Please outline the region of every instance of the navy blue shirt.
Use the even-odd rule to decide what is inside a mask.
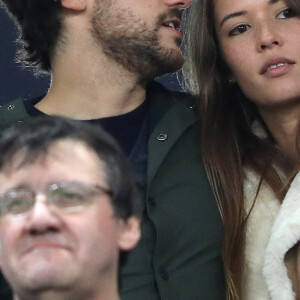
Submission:
[[[148,112],[149,108],[148,100],[146,99],[141,105],[134,110],[125,114],[105,118],[80,121],[78,122],[89,122],[89,123],[102,126],[107,132],[113,136],[132,163],[135,179],[138,184],[144,187],[146,186],[147,162],[147,147],[149,132]],[[34,116],[32,117],[46,115],[34,106],[45,96],[43,96],[36,98],[28,99],[24,101],[26,109],[29,115]]]

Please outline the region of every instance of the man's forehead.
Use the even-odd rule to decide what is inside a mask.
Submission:
[[[82,142],[74,140],[62,140],[51,145],[47,151],[29,160],[26,159],[27,153],[23,151],[18,152],[4,167],[0,174],[0,191],[4,188],[8,188],[12,186],[20,184],[35,185],[44,185],[55,182],[64,181],[84,181],[93,180],[104,181],[105,177],[103,164],[95,152]]]

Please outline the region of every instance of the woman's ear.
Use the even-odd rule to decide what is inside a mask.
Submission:
[[[139,240],[141,235],[140,223],[140,219],[137,217],[131,217],[126,220],[121,220],[121,228],[120,235],[118,240],[119,248],[122,251],[126,251],[130,250],[135,247]]]
[[[83,11],[85,10],[87,5],[87,1],[85,0],[61,0],[61,4],[64,8],[73,10],[78,11]]]

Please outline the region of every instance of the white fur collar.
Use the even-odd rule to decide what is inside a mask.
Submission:
[[[263,272],[272,298],[274,300],[295,300],[295,295],[292,289],[292,283],[288,276],[286,267],[284,261],[285,254],[299,241],[300,235],[300,174],[299,172],[293,181],[287,194],[282,204],[278,215],[274,223],[268,245],[265,252],[265,259]]]
[[[247,221],[246,234],[245,257],[245,265],[243,279],[243,300],[267,300],[271,299],[269,291],[263,275],[264,255],[269,239],[274,221],[280,209],[280,203],[269,186],[265,183],[262,183],[256,202]],[[253,170],[246,170],[245,172],[246,178],[244,182],[245,206],[246,213],[248,213],[252,206],[258,188],[260,177]]]

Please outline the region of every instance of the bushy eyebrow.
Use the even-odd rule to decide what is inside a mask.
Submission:
[[[225,22],[229,19],[236,17],[242,16],[247,14],[247,11],[243,10],[244,11],[240,11],[234,12],[224,16],[224,17],[220,23],[220,26],[221,28],[224,23]],[[269,0],[268,4],[271,5],[272,5],[282,0]]]

